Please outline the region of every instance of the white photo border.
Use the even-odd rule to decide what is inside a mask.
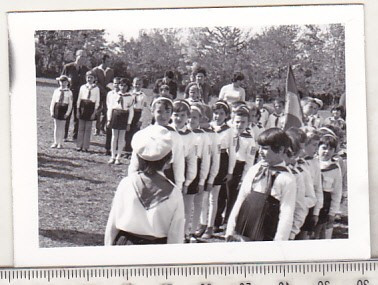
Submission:
[[[316,6],[257,7],[231,8],[131,10],[123,11],[32,12],[28,13],[11,13],[8,18],[10,41],[12,79],[10,83],[11,103],[12,179],[14,206],[14,266],[68,266],[138,264],[168,264],[250,262],[264,262],[351,259],[370,258],[369,203],[368,165],[365,74],[363,5],[322,5]],[[233,243],[166,245],[117,247],[39,248],[38,219],[37,131],[36,99],[35,48],[34,34],[36,30],[110,29],[116,27],[124,27],[127,31],[127,23],[137,23],[136,19],[141,19],[141,28],[189,27],[212,26],[253,26],[303,24],[320,24],[341,23],[345,25],[346,68],[347,135],[348,141],[348,222],[349,226],[348,239],[304,241]]]

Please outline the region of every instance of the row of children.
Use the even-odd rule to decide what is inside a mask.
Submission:
[[[315,234],[316,238],[331,238],[335,214],[339,211],[342,189],[342,178],[339,158],[335,159],[334,154],[338,149],[338,140],[335,127],[291,129],[285,132],[275,127],[264,130],[260,121],[260,110],[252,104],[254,112],[244,102],[234,102],[232,108],[223,100],[217,101],[212,108],[202,103],[191,95],[188,100],[176,100],[172,102],[169,98],[162,96],[155,98],[151,105],[154,124],[137,133],[132,144],[134,148],[132,154],[127,178],[121,182],[114,199],[105,234],[105,244],[153,243],[180,242],[184,240],[194,242],[199,238],[208,239],[212,237],[216,227],[223,224],[226,228],[226,237],[227,241],[240,240],[273,240],[306,239]],[[171,142],[164,144],[170,146],[163,149],[158,147],[161,143],[159,135],[148,140],[158,127],[166,131],[163,136],[170,137]],[[172,205],[169,197],[173,192],[177,200],[177,191],[172,189],[177,189],[182,196],[182,201]],[[124,186],[129,183],[131,178],[137,180],[130,189]],[[125,195],[135,197],[126,202]],[[143,142],[143,138],[151,142],[151,146]],[[133,210],[137,206],[138,219]],[[189,93],[195,93],[194,88]]]

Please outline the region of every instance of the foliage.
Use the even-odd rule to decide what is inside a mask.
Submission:
[[[284,95],[287,66],[291,63],[296,77],[298,88],[303,95],[324,96],[328,95],[337,97],[345,92],[345,33],[344,26],[339,24],[328,25],[280,26],[270,26],[257,30],[241,27],[215,27],[176,29],[162,29],[140,30],[139,37],[127,39],[124,35],[119,35],[118,41],[107,43],[104,30],[78,31],[36,31],[36,56],[37,74],[50,74],[55,76],[61,70],[62,64],[72,60],[75,51],[82,48],[86,49],[91,60],[90,66],[98,64],[100,55],[105,52],[111,55],[116,75],[129,77],[138,76],[143,77],[146,84],[151,83],[163,76],[165,70],[174,70],[178,82],[185,85],[190,79],[190,75],[197,66],[204,66],[208,73],[208,81],[213,87],[213,92],[216,96],[222,86],[229,83],[234,72],[241,71],[246,77],[244,84],[248,96],[252,98],[259,92],[271,98]]]

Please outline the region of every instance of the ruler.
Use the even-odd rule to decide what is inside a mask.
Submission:
[[[0,270],[0,284],[36,284],[40,285],[49,284],[97,284],[142,285],[174,285],[178,284],[183,285],[262,285],[365,285],[378,284],[378,261],[372,261],[301,263],[264,264],[223,264],[201,265],[177,265],[155,266],[98,267],[62,268],[51,268],[29,269],[25,268]]]

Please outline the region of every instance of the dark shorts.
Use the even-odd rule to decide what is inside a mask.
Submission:
[[[113,241],[113,245],[128,245],[149,244],[166,244],[167,242],[167,238],[158,238],[150,236],[142,236],[127,232],[120,230],[116,237],[114,243]]]
[[[227,176],[228,172],[229,156],[227,152],[226,151],[222,151],[220,155],[220,161],[219,170],[217,176],[215,177],[213,185],[223,185],[225,182],[225,177]]]
[[[323,191],[323,196],[324,198],[323,203],[323,207],[320,211],[319,215],[319,219],[318,224],[324,224],[328,222],[328,217],[330,209],[331,203],[331,192],[327,192]]]

